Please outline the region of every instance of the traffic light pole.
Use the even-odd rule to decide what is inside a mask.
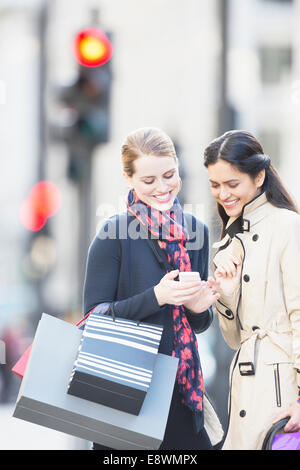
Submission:
[[[76,303],[81,311],[86,262],[88,249],[91,241],[91,224],[92,198],[91,194],[92,184],[92,164],[94,148],[81,145],[77,143],[70,143],[69,148],[69,170],[71,178],[77,186],[78,208],[78,218],[79,222],[78,233],[77,271],[77,279],[78,285],[76,290],[78,297]]]
[[[37,174],[36,175],[37,181],[41,181],[45,179],[45,166],[47,146],[46,139],[46,123],[45,100],[47,77],[47,56],[46,35],[48,19],[48,9],[47,2],[42,2],[39,11],[37,24],[40,47],[39,58],[39,85],[38,116],[39,114],[38,122],[39,128],[38,133],[39,137]],[[34,312],[32,312],[31,317],[34,330],[43,311],[50,311],[45,304],[45,300],[43,292],[44,282],[44,278],[37,276],[37,278],[31,281],[37,303],[37,306]],[[27,251],[30,251],[36,237],[36,233],[31,232],[28,242],[28,247]]]
[[[113,48],[109,38],[104,32],[95,27],[82,29],[74,38],[74,49],[75,57],[78,63],[78,71],[76,79],[72,83],[59,88],[58,99],[65,114],[74,116],[65,127],[61,126],[61,137],[67,146],[69,158],[68,178],[76,185],[78,200],[77,207],[79,219],[78,236],[78,249],[77,256],[78,270],[76,292],[76,308],[81,309],[87,254],[91,240],[92,182],[92,166],[94,150],[100,145],[109,141],[110,133],[110,94],[112,78],[111,74],[110,59],[113,52]]]
[[[78,263],[79,297],[80,306],[82,305],[83,295],[83,291],[87,254],[91,239],[91,206],[92,202],[91,193],[92,155],[86,155],[86,170],[84,178],[80,181],[79,188],[79,216],[80,218],[79,237]]]
[[[37,177],[39,182],[45,179],[45,161],[47,145],[46,138],[46,126],[45,105],[45,101],[47,81],[47,40],[46,40],[48,20],[48,9],[47,2],[42,2],[39,13],[38,20],[38,30],[40,46],[39,65],[39,136],[39,148],[38,173]]]

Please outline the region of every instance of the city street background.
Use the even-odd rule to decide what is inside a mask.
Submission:
[[[12,415],[21,380],[12,374],[11,368],[32,341],[41,313],[45,312],[73,323],[79,322],[82,312],[82,291],[87,249],[102,221],[122,208],[126,187],[122,174],[120,149],[126,135],[137,127],[152,126],[162,128],[174,141],[178,154],[183,187],[180,196],[181,203],[209,226],[211,246],[219,237],[219,225],[203,162],[203,151],[212,139],[230,129],[244,129],[253,133],[261,142],[295,200],[300,205],[299,173],[300,71],[300,0],[75,0],[0,0],[0,134],[1,150],[0,197],[2,228],[0,235],[0,338],[6,345],[6,364],[0,364],[0,449],[88,449],[90,444],[77,438],[16,419]],[[103,90],[107,89],[106,102],[96,102],[91,87],[87,105],[79,98],[81,68],[74,55],[73,41],[79,31],[95,25],[107,33],[115,50],[112,57],[102,70]],[[225,344],[215,318],[212,327],[198,338],[206,386],[223,423],[226,427],[229,365],[234,352]],[[35,185],[44,180],[52,183],[53,206],[44,223],[37,219],[35,228],[30,227],[26,211]],[[78,126],[78,117],[86,105],[91,116],[90,127]]]

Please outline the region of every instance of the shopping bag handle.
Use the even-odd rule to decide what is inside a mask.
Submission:
[[[290,418],[283,418],[274,424],[268,431],[264,439],[264,441],[262,445],[262,450],[272,450],[272,443],[274,438],[278,431],[279,431],[286,425]]]
[[[115,321],[115,315],[114,304],[115,303],[111,302],[107,311],[106,314],[110,314],[112,317],[113,321]]]
[[[115,311],[114,306],[114,302],[111,302],[109,306],[107,312],[106,310],[106,315],[109,315],[109,313],[112,317],[113,321],[117,320],[116,319]],[[140,321],[137,321],[137,326],[141,325],[140,324]]]

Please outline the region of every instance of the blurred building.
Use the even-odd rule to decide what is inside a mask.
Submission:
[[[90,226],[86,228],[92,240],[101,221],[123,208],[126,189],[122,174],[120,151],[123,140],[129,132],[139,127],[152,126],[163,128],[173,139],[180,150],[181,169],[187,183],[184,190],[185,202],[191,205],[201,219],[209,220],[207,201],[209,197],[205,171],[202,162],[202,150],[215,133],[215,124],[218,96],[218,56],[220,49],[220,40],[218,26],[218,1],[209,2],[194,0],[184,3],[170,0],[164,1],[141,2],[137,0],[105,2],[96,2],[60,0],[51,2],[49,10],[48,41],[48,79],[50,116],[55,96],[51,91],[56,85],[72,81],[78,71],[71,51],[73,36],[82,28],[90,25],[91,12],[97,6],[100,27],[111,32],[115,52],[112,61],[113,87],[111,106],[111,140],[107,144],[99,146],[94,153],[92,166],[91,197],[92,210]],[[78,231],[78,223],[76,209],[78,205],[76,187],[65,177],[68,157],[65,146],[49,142],[47,163],[48,171],[52,178],[57,175],[66,192],[65,204],[53,223],[62,248],[59,257],[66,260],[58,265],[47,293],[63,306],[70,297],[70,281],[66,286],[65,279],[72,280],[72,291],[81,287],[77,285],[71,257],[75,263],[73,246],[68,242],[69,232],[63,227],[68,226],[72,231],[72,241],[75,241]],[[57,120],[57,111],[54,107],[52,117]]]
[[[300,43],[298,31],[300,8],[299,0],[224,0],[220,2],[221,9],[221,32],[222,36],[221,79],[219,86],[221,92],[218,134],[231,129],[244,129],[253,133],[263,145],[264,151],[268,154],[298,206],[300,205],[300,190],[298,180],[300,165],[298,154],[298,142],[300,115],[300,94],[299,65]],[[222,421],[226,421],[226,410],[225,401],[228,390],[224,370],[228,371],[228,365],[234,352],[225,345],[216,323],[214,331],[215,337],[214,354],[217,359],[215,377],[209,388],[216,401]],[[215,240],[218,236],[218,225],[216,219],[212,216],[210,225],[211,233]]]
[[[18,316],[29,319],[28,329],[33,328],[42,310],[76,322],[81,314],[82,288],[87,248],[103,219],[123,209],[126,190],[122,174],[120,149],[126,134],[137,128],[147,126],[161,127],[174,141],[178,150],[184,189],[180,198],[185,207],[210,227],[211,244],[219,237],[219,228],[203,162],[203,150],[215,136],[232,128],[243,128],[251,131],[258,137],[280,173],[284,182],[300,205],[298,142],[298,125],[300,114],[300,42],[297,27],[300,17],[300,0],[211,0],[165,1],[115,0],[50,0],[2,0],[0,7],[0,109],[2,158],[0,193],[3,229],[0,234],[0,333]],[[70,178],[70,154],[58,131],[67,125],[71,117],[62,112],[59,101],[59,88],[75,81],[79,70],[72,51],[73,38],[80,29],[90,26],[97,21],[99,27],[111,33],[114,50],[112,61],[111,133],[109,142],[98,146],[91,157],[91,176],[87,191],[82,192],[80,177],[89,168],[83,157],[77,179]],[[233,352],[226,346],[215,319],[213,327],[198,338],[207,387],[225,424],[228,386],[228,368]],[[32,245],[36,238],[23,227],[19,218],[19,209],[33,184],[42,179],[49,179],[58,186],[62,194],[62,204],[59,211],[49,222],[41,243]],[[90,203],[90,213],[83,225],[82,212]]]
[[[26,265],[26,258],[24,254],[26,240],[25,231],[20,222],[19,211],[22,202],[33,181],[37,178],[37,164],[39,157],[39,88],[39,51],[40,47],[37,17],[36,2],[29,2],[21,8],[14,2],[4,2],[0,6],[0,51],[1,65],[0,88],[1,164],[1,175],[0,194],[2,226],[0,237],[0,327],[9,322],[9,318],[30,313],[29,305],[33,306],[35,302],[31,290],[24,282],[24,269]]]
[[[262,143],[264,150],[269,156],[282,177],[284,183],[290,191],[299,206],[300,202],[300,192],[298,176],[300,170],[299,147],[300,95],[300,41],[299,36],[300,4],[299,0],[246,0],[242,2],[235,0],[230,0],[229,4],[228,39],[228,98],[235,111],[235,128],[242,128],[252,131]]]
[[[220,87],[222,80],[221,56],[223,51],[220,24],[220,1],[190,0],[184,3],[172,0],[143,2],[137,0],[105,2],[79,1],[75,4],[67,0],[60,0],[49,3],[47,36],[48,52],[48,113],[50,121],[59,121],[59,112],[55,102],[55,86],[72,82],[76,78],[77,65],[70,51],[73,38],[80,29],[90,25],[96,7],[100,27],[111,33],[114,49],[112,62],[113,87],[111,105],[111,141],[95,150],[92,160],[91,197],[91,216],[90,225],[86,227],[91,241],[103,220],[124,208],[124,201],[127,191],[122,174],[121,161],[121,146],[127,134],[137,128],[147,126],[160,127],[170,135],[179,151],[180,168],[184,189],[181,200],[188,211],[192,212],[210,226],[218,223],[211,219],[214,208],[210,195],[206,171],[203,166],[203,150],[218,131],[218,117],[220,105]],[[80,315],[80,303],[85,257],[78,260],[78,236],[80,225],[78,214],[78,187],[67,178],[68,152],[64,144],[50,140],[48,144],[47,170],[52,179],[58,179],[65,192],[65,204],[52,222],[58,242],[59,262],[49,278],[46,291],[49,298],[54,299],[59,310],[75,307],[75,314]],[[220,409],[225,419],[228,370],[229,359],[224,353],[225,344],[222,337],[216,337],[214,327],[199,338],[199,344],[204,372],[212,397],[217,399],[215,378],[217,369],[215,351],[216,341],[222,357],[218,378],[222,398]],[[212,232],[212,240],[217,233]]]

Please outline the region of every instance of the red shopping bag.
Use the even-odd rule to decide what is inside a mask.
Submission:
[[[25,373],[26,368],[29,358],[32,346],[31,344],[26,350],[12,369],[13,374],[14,373],[22,379]],[[86,316],[77,323],[76,326],[80,327],[87,318],[91,312],[89,312]]]
[[[12,371],[22,379],[24,375],[26,367],[30,354],[32,346],[33,345],[30,345],[12,369]]]

